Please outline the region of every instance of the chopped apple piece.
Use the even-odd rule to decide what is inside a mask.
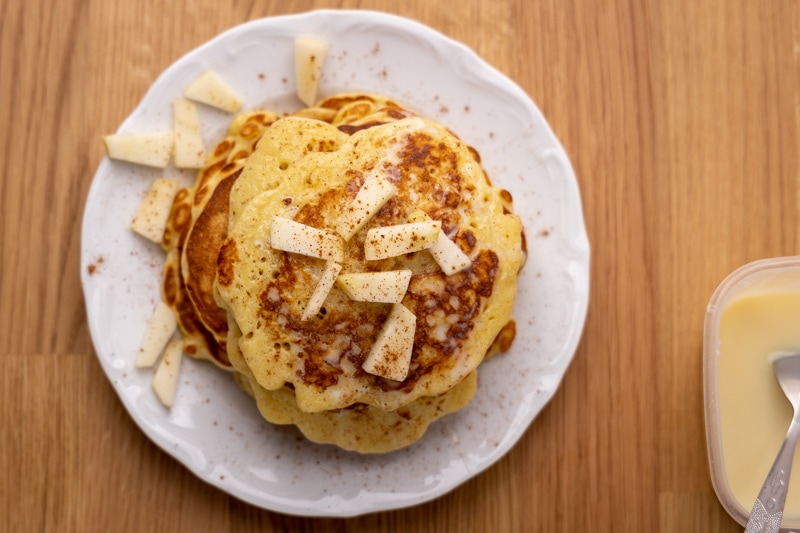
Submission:
[[[347,241],[373,217],[397,192],[396,187],[386,178],[377,174],[366,179],[359,190],[355,198],[345,210],[336,231]]]
[[[273,216],[270,232],[270,245],[275,249],[296,253],[307,256],[338,262],[342,262],[344,258],[344,243],[340,236],[335,234],[306,225],[287,218]]]
[[[237,112],[243,106],[243,101],[236,92],[223,81],[216,72],[209,70],[204,73],[197,78],[186,87],[183,94],[186,98],[230,112]]]
[[[327,43],[317,38],[306,36],[301,36],[296,38],[294,42],[295,50],[295,72],[298,98],[309,107],[313,107],[315,102],[324,62],[328,47]]]
[[[170,308],[163,301],[159,301],[156,305],[154,312],[148,322],[146,332],[135,363],[135,366],[140,368],[151,367],[159,357],[176,330],[177,324],[176,317]]]
[[[436,242],[441,228],[441,221],[422,221],[403,224],[373,228],[368,231],[364,245],[365,260],[377,260],[401,255],[425,249],[429,247]]]
[[[133,231],[150,240],[157,243],[161,242],[174,198],[180,187],[178,179],[157,178],[152,181],[151,185],[139,206],[131,222],[130,227]]]
[[[309,301],[302,315],[301,319],[306,320],[312,316],[316,315],[320,310],[332,288],[341,270],[342,265],[333,261],[327,261],[325,268]]]
[[[341,274],[337,279],[337,285],[352,299],[358,301],[389,303],[400,303],[405,296],[412,274],[411,270],[393,270],[395,271],[363,272]]]
[[[416,316],[403,305],[398,303],[393,305],[392,309],[381,329],[362,367],[368,373],[396,381],[403,381],[408,375],[413,350],[416,324]]]
[[[143,133],[119,134],[105,135],[103,138],[108,158],[159,168],[165,168],[169,163],[173,148],[174,136],[172,130]]]
[[[454,241],[450,240],[444,232],[440,229],[437,241],[428,249],[443,272],[447,275],[451,275],[459,272],[465,269],[471,265],[471,260],[460,248]]]
[[[183,352],[183,343],[182,339],[177,339],[170,342],[166,347],[160,363],[155,372],[151,383],[157,397],[166,407],[172,407],[174,400],[178,382],[180,366]]]
[[[460,248],[456,243],[449,239],[441,229],[438,234],[436,242],[428,249],[431,253],[439,266],[444,271],[446,275],[451,275],[459,272],[465,269],[471,265],[470,259]],[[431,220],[429,216],[422,211],[416,211],[408,217],[410,222],[415,222],[427,220]]]
[[[174,149],[173,158],[174,166],[178,168],[200,168],[204,166],[206,157],[200,122],[196,106],[192,101],[176,97],[172,102],[173,108]]]

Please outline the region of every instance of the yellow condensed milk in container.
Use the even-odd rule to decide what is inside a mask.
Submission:
[[[792,407],[777,382],[770,363],[770,354],[780,351],[800,351],[800,256],[754,261],[734,271],[719,286],[709,302],[705,322],[704,351],[704,384],[706,431],[711,478],[718,497],[726,511],[741,524],[745,525],[752,506],[783,442],[792,418]],[[800,528],[800,447],[797,448],[783,518],[783,527]]]

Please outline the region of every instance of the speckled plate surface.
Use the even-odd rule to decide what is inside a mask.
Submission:
[[[358,90],[388,95],[420,114],[443,123],[478,150],[493,181],[512,192],[527,233],[530,256],[521,277],[515,315],[520,326],[512,350],[481,365],[477,396],[465,409],[434,424],[416,445],[387,455],[363,456],[307,442],[293,429],[272,426],[261,419],[252,400],[245,396],[228,376],[206,363],[185,359],[174,408],[164,409],[150,389],[152,370],[135,369],[133,363],[149,317],[158,299],[163,255],[159,247],[136,236],[127,227],[152,178],[166,174],[191,182],[193,175],[170,168],[160,171],[103,159],[97,171],[87,201],[82,232],[81,271],[90,328],[98,358],[128,412],[149,438],[204,480],[245,501],[267,509],[304,516],[349,516],[419,504],[444,494],[499,460],[517,441],[557,389],[579,342],[587,311],[589,288],[589,246],[584,224],[579,191],[569,160],[536,106],[522,90],[464,46],[414,21],[370,11],[316,11],[297,15],[261,19],[233,28],[180,59],[162,74],[118,132],[141,132],[171,128],[170,103],[190,80],[207,69],[214,69],[245,99],[246,107],[289,111],[302,106],[294,97],[293,38],[303,34],[318,36],[330,44],[319,96]],[[209,149],[222,138],[230,115],[203,107],[200,115]]]

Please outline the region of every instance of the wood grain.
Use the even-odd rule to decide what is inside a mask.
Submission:
[[[798,167],[800,100],[800,4],[795,0],[680,0],[670,1],[578,0],[338,1],[124,2],[117,0],[0,0],[0,257],[0,357],[4,365],[0,380],[0,531],[262,531],[332,532],[742,531],[720,506],[710,485],[705,448],[702,396],[702,330],[706,303],[717,284],[734,268],[758,258],[800,254],[800,174]],[[79,279],[79,237],[86,192],[103,153],[99,135],[116,130],[160,72],[182,55],[235,24],[263,16],[298,12],[321,7],[378,9],[412,17],[468,45],[520,85],[536,101],[570,155],[580,183],[592,249],[592,295],[583,340],[557,394],[510,453],[496,465],[438,500],[408,509],[345,520],[290,517],[257,509],[204,484],[153,444],[135,426],[102,373],[89,338]]]

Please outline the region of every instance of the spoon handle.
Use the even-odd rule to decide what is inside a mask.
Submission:
[[[787,493],[794,452],[800,432],[800,410],[796,410],[785,439],[759,493],[758,497],[753,506],[746,528],[744,533],[776,533],[780,532],[780,526]]]

